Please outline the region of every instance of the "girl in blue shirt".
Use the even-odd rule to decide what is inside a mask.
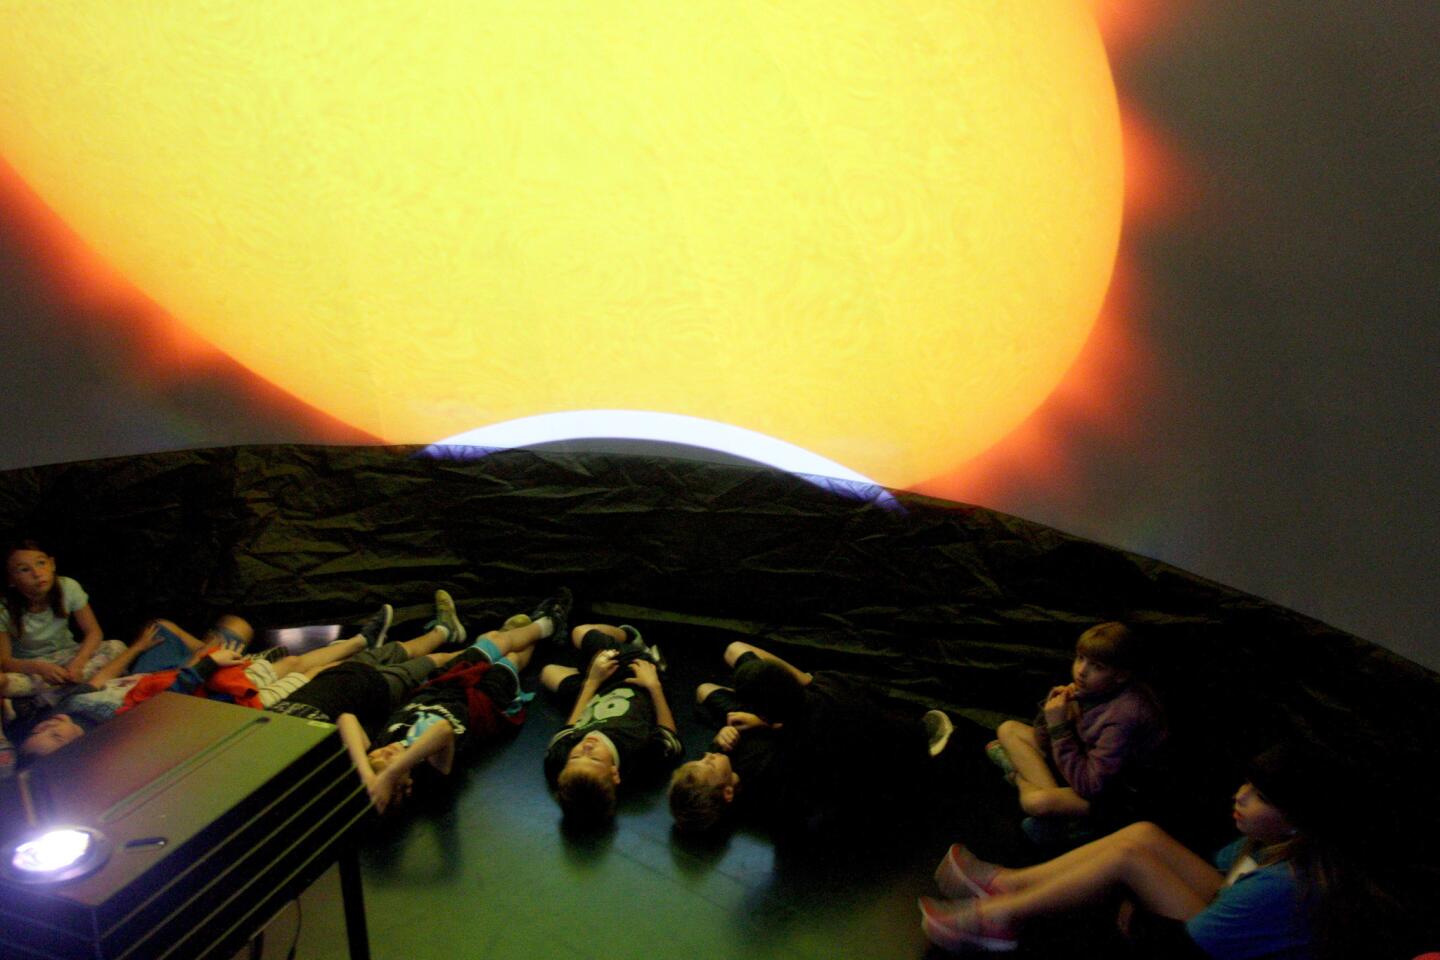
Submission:
[[[1222,850],[1213,863],[1190,851],[1153,823],[1137,823],[1036,866],[1013,870],[981,861],[957,843],[936,868],[936,881],[949,900],[921,898],[922,926],[932,943],[953,950],[1009,951],[1017,948],[1016,936],[1027,920],[1103,900],[1114,892],[1126,893],[1151,913],[1183,923],[1186,936],[1207,956],[1221,960],[1261,957],[1309,960],[1314,956],[1315,922],[1323,913],[1324,886],[1318,867],[1317,818],[1307,816],[1327,787],[1320,766],[1294,748],[1277,747],[1253,761],[1247,782],[1235,793],[1232,816],[1242,837]]]

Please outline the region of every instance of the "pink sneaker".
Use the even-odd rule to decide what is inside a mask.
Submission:
[[[938,888],[949,899],[968,897],[987,898],[994,892],[990,886],[999,868],[976,857],[961,844],[953,844],[935,870],[934,878]]]
[[[953,952],[980,950],[986,952],[1012,952],[1018,948],[1018,941],[1011,931],[988,924],[980,914],[980,903],[976,900],[941,901],[922,896],[918,901],[922,916],[922,929],[931,943]]]

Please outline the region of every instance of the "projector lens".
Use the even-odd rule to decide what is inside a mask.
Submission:
[[[36,839],[20,844],[16,849],[12,859],[13,866],[18,870],[33,874],[49,873],[70,867],[83,858],[90,849],[92,842],[90,835],[83,831],[72,829],[62,829],[49,832]]]

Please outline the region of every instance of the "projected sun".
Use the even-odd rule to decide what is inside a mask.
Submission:
[[[0,150],[31,187],[105,258],[181,321],[248,367],[319,408],[391,442],[425,442],[513,419],[591,409],[646,411],[714,420],[804,448],[895,487],[948,470],[1001,438],[1040,404],[1076,356],[1096,316],[1114,263],[1121,213],[1121,148],[1116,96],[1098,31],[1087,5],[1070,0],[990,2],[459,2],[412,5],[347,0],[207,0],[161,5],[100,1],[8,5],[0,47]]]

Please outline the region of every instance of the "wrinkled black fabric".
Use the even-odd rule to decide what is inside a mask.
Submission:
[[[875,503],[850,484],[812,482],[769,469],[644,456],[361,447],[255,446],[176,452],[22,469],[0,474],[0,525],[43,538],[59,558],[60,569],[84,584],[109,635],[126,637],[147,618],[161,614],[200,628],[219,612],[238,612],[261,627],[357,620],[382,601],[422,608],[438,585],[454,593],[464,615],[491,621],[524,609],[558,585],[571,586],[586,616],[632,622],[664,632],[667,657],[683,656],[684,637],[748,637],[813,669],[831,669],[880,683],[901,699],[948,707],[977,718],[1029,715],[1043,691],[1066,678],[1075,639],[1086,626],[1113,618],[1142,630],[1159,657],[1156,685],[1166,705],[1177,750],[1187,758],[1171,783],[1174,804],[1221,811],[1247,757],[1284,730],[1322,739],[1387,771],[1436,769],[1435,731],[1440,729],[1440,677],[1383,649],[1294,612],[1158,562],[982,508],[899,493]],[[1434,852],[1430,826],[1415,841]],[[1189,837],[1203,849],[1212,837]]]

